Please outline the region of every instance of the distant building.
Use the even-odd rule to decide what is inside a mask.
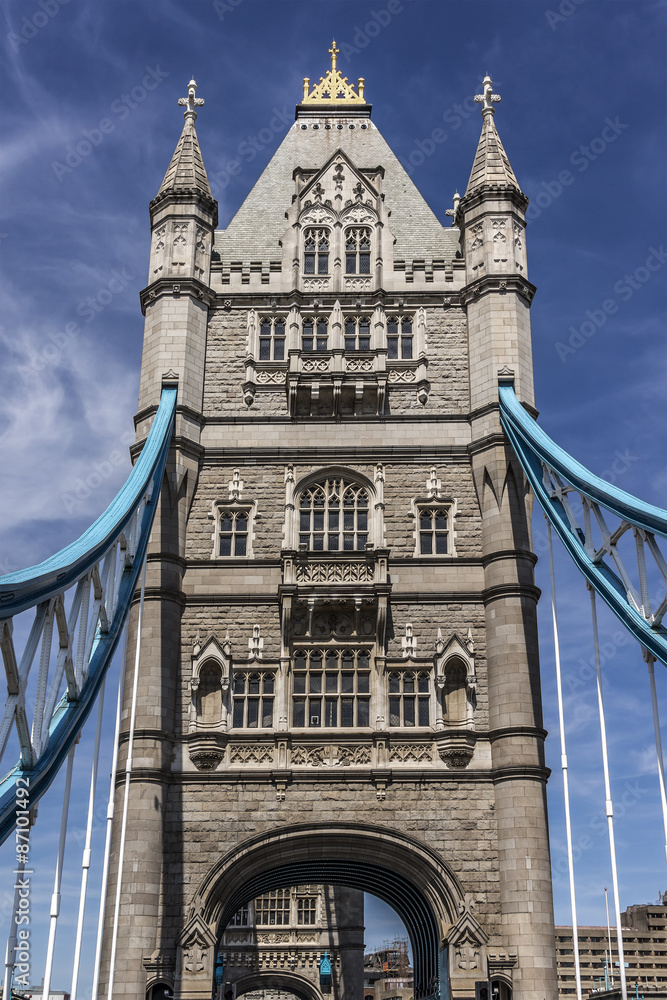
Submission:
[[[384,948],[364,955],[364,1000],[410,1000],[414,995],[414,978],[409,956],[407,939],[397,939],[390,943],[386,942]]]
[[[636,983],[647,1000],[660,1000],[667,997],[667,892],[658,904],[633,905],[621,914],[624,954],[628,987],[634,991]],[[611,962],[609,958],[609,938],[607,927],[580,926],[578,933],[583,994],[594,992],[595,1000],[613,1000],[620,995],[620,989],[604,990],[611,982],[605,983],[605,962],[615,988],[620,986],[615,927],[611,933]],[[555,929],[558,970],[559,995],[561,999],[576,995],[576,987],[572,927],[558,925]]]

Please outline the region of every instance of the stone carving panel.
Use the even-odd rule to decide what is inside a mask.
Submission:
[[[270,746],[249,744],[238,744],[230,747],[230,763],[272,763],[274,755],[274,748]]]
[[[396,743],[391,745],[389,752],[389,761],[400,763],[420,763],[424,762],[431,763],[433,755],[432,745],[429,743]]]
[[[407,382],[415,382],[417,373],[416,369],[410,368],[392,369],[394,368],[388,370],[388,374],[387,378],[390,383]]]
[[[286,380],[286,372],[282,371],[258,371],[256,375],[256,381],[260,384],[284,384]]]
[[[351,563],[321,563],[307,563],[296,565],[296,583],[324,583],[341,582],[345,583],[370,582],[374,579],[374,566],[359,562]]]

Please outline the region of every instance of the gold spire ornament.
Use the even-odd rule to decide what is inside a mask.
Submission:
[[[333,104],[340,105],[365,104],[364,93],[364,78],[359,78],[356,92],[353,84],[349,83],[347,77],[342,77],[337,67],[337,57],[340,51],[334,40],[330,49],[328,50],[331,56],[331,68],[324,77],[320,77],[320,81],[310,92],[310,78],[304,77],[302,103]]]

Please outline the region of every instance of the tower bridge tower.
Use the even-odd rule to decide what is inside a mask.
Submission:
[[[151,210],[150,278],[140,300],[146,318],[136,448],[144,441],[165,383],[179,387],[176,427],[148,557],[132,777],[112,996],[136,998],[165,983],[179,1000],[211,998],[223,937],[235,915],[257,897],[291,886],[340,886],[374,893],[396,908],[411,935],[416,996],[473,1000],[477,983],[494,982],[501,1000],[556,1000],[556,981],[536,618],[527,486],[501,429],[497,399],[498,377],[512,378],[523,405],[533,407],[529,307],[535,290],[527,278],[524,197],[495,128],[496,95],[487,76],[481,97],[482,131],[466,191],[455,203],[451,228],[440,225],[376,127],[360,80],[355,88],[337,70],[334,42],[331,68],[312,89],[307,78],[292,127],[229,226],[221,231],[198,141],[196,83],[189,84],[183,132]],[[311,998],[286,956],[279,986]],[[131,686],[128,680],[119,763],[127,752]],[[109,899],[115,899],[119,840],[112,854]],[[260,971],[245,978],[247,990],[272,985]]]

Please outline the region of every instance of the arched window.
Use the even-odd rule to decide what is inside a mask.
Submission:
[[[364,275],[370,274],[371,230],[364,227],[356,227],[347,230],[345,239],[346,251],[346,274],[351,275],[355,274]]]
[[[215,725],[221,721],[222,709],[221,678],[221,670],[219,665],[213,662],[205,663],[201,670],[197,692],[197,711],[198,721],[207,725]]]
[[[284,360],[285,354],[285,339],[286,325],[284,316],[273,318],[263,318],[260,323],[259,344],[259,360]]]
[[[304,235],[304,274],[309,275],[327,275],[329,271],[330,236],[328,229],[311,227],[305,230]]]
[[[387,359],[413,359],[413,330],[411,317],[388,317],[387,324]]]
[[[447,724],[462,726],[466,724],[467,720],[466,666],[461,660],[456,659],[447,663],[445,668],[444,709],[444,719]]]
[[[341,477],[333,477],[307,487],[301,494],[299,504],[299,544],[312,551],[353,551],[364,550],[369,538],[369,496],[366,487],[352,482],[347,482]]]
[[[345,352],[360,351],[370,351],[370,319],[367,317],[347,317],[345,320]]]
[[[317,317],[308,317],[303,320],[302,329],[302,350],[323,352],[328,350],[328,324],[326,319]]]

